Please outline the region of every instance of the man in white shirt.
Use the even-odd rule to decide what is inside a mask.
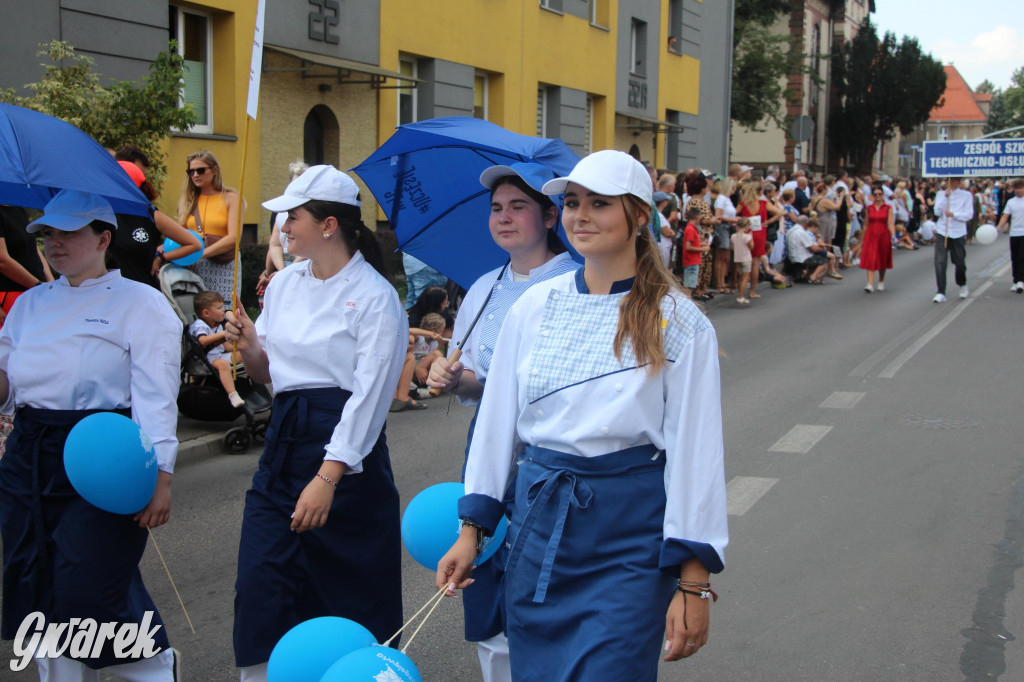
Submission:
[[[1010,290],[1016,293],[1024,293],[1024,178],[1018,178],[1009,183],[1015,195],[1006,204],[999,222],[998,228],[1009,232],[1013,284]]]
[[[937,293],[933,298],[933,302],[940,303],[945,301],[947,253],[955,268],[955,280],[960,290],[959,298],[969,297],[966,275],[965,246],[967,231],[967,223],[974,215],[974,203],[971,193],[961,188],[961,178],[949,177],[946,191],[937,193],[935,202],[936,232],[934,263],[937,285]]]
[[[802,265],[806,268],[806,272],[809,282],[821,282],[829,263],[828,259],[825,253],[826,248],[823,244],[819,244],[817,237],[812,233],[805,229],[806,219],[802,215],[789,230],[786,236],[789,261],[795,265]]]

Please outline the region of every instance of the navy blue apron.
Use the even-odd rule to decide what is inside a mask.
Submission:
[[[486,561],[474,568],[472,572],[473,584],[462,590],[465,639],[470,642],[480,642],[491,638],[504,631],[504,588],[502,582],[505,559],[505,548],[503,545]],[[469,426],[463,471],[463,483],[465,480],[465,470],[479,409],[479,403]],[[516,479],[512,478],[504,501],[507,515],[511,502],[511,493]]]
[[[665,506],[664,455],[648,444],[588,459],[529,445],[519,463],[515,504],[510,528],[511,548],[505,573],[505,592],[512,675],[514,681],[563,682],[585,680],[655,681],[667,614],[678,576],[658,568]]]
[[[364,459],[362,473],[345,475],[339,482],[325,526],[298,534],[290,530],[291,516],[301,492],[316,475],[323,461],[325,450],[351,393],[337,387],[286,391],[275,396],[263,453],[246,498],[239,551],[235,604],[234,643],[236,666],[245,667],[267,662],[274,645],[290,628],[308,619],[324,616],[344,617],[362,624],[382,643],[402,626],[401,553],[399,498],[393,476],[383,427],[371,452]]]
[[[97,508],[80,497],[69,482],[63,465],[63,447],[69,431],[80,419],[103,410],[82,411],[48,410],[22,406],[17,413],[4,457],[0,461],[0,524],[4,550],[2,639],[13,639],[23,619],[32,612],[42,612],[48,623],[69,623],[72,618],[107,623],[141,623],[146,611],[153,611],[152,626],[161,626],[152,639],[161,650],[169,647],[166,631],[157,610],[145,588],[138,566],[145,549],[148,533],[127,515],[116,515]],[[113,643],[108,641],[95,658],[77,659],[93,670],[129,661],[115,657]],[[131,410],[113,410],[128,417]],[[69,649],[64,655],[71,658]]]

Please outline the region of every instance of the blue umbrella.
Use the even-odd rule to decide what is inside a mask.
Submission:
[[[100,144],[75,126],[54,117],[10,104],[0,103],[0,203],[31,208],[43,208],[60,189],[71,189],[99,194],[108,200],[115,213],[149,216],[150,203],[126,173]]]
[[[483,274],[502,265],[509,256],[493,242],[487,227],[490,193],[479,182],[480,173],[489,166],[525,161],[542,164],[559,176],[567,175],[580,159],[562,140],[538,138],[514,133],[487,121],[466,117],[445,117],[400,126],[392,137],[367,159],[353,169],[364,181],[384,210],[398,239],[399,249],[421,260],[467,289]]]

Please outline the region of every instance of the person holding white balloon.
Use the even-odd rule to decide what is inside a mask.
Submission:
[[[512,678],[520,682],[563,680],[656,681],[659,655],[674,661],[697,653],[707,640],[712,592],[708,574],[723,570],[723,550],[728,542],[718,349],[714,328],[664,266],[649,229],[652,187],[644,166],[624,152],[604,150],[582,159],[568,176],[547,182],[543,189],[548,196],[565,192],[562,222],[572,245],[585,259],[584,268],[533,286],[512,306],[501,329],[466,466],[466,494],[458,506],[464,522],[459,538],[438,564],[437,588],[465,589],[483,537],[493,532],[505,508],[502,499],[513,468],[517,468],[515,496],[507,538],[510,549],[505,572],[505,595]]]
[[[490,231],[495,243],[509,254],[509,263],[480,277],[467,293],[454,326],[453,338],[462,339],[460,359],[439,358],[431,366],[428,383],[431,387],[454,393],[462,404],[479,407],[485,381],[494,356],[494,348],[508,309],[532,286],[578,268],[557,235],[558,206],[540,191],[545,183],[556,175],[541,164],[520,162],[489,167],[480,175],[480,183],[491,193]],[[475,583],[463,593],[466,640],[476,642],[484,682],[504,682],[510,679],[507,639],[503,631],[501,612],[503,606],[499,559],[482,563],[474,572]],[[475,418],[468,433],[466,455],[473,438]],[[476,326],[470,326],[479,314]]]
[[[1024,293],[1024,178],[1018,178],[1009,183],[1015,194],[1007,203],[1004,209],[997,228],[1009,232],[1009,238],[1013,284],[1010,291],[1017,293]]]
[[[143,623],[147,612],[153,612],[152,625],[160,626],[153,637],[160,650],[154,657],[127,662],[118,656],[113,640],[81,657],[69,650],[57,659],[36,658],[41,681],[99,681],[99,671],[137,682],[163,682],[177,679],[177,653],[171,649],[160,616],[143,583],[138,565],[147,544],[147,530],[168,522],[171,504],[171,482],[177,450],[175,401],[179,382],[181,325],[165,298],[154,288],[123,278],[117,270],[108,271],[104,261],[117,223],[109,202],[97,195],[63,189],[47,204],[43,216],[28,226],[28,232],[43,231],[45,257],[61,278],[28,291],[17,301],[0,333],[0,409],[7,414],[18,407],[5,455],[0,461],[0,527],[4,548],[2,639],[13,639],[26,616],[42,611],[48,623],[57,624],[93,619],[97,623]],[[107,411],[132,417],[152,442],[159,470],[155,492],[147,505],[133,516],[105,512],[81,497],[70,484],[63,460],[64,442],[73,426],[88,415]]]
[[[329,165],[314,165],[288,185],[283,196],[263,203],[264,208],[289,215],[283,227],[291,254],[308,259],[282,269],[267,285],[262,313],[254,324],[240,306],[226,318],[226,342],[236,343],[251,379],[273,383],[275,396],[263,454],[246,497],[239,545],[234,627],[235,662],[242,680],[265,680],[270,656],[279,639],[294,625],[314,617],[334,616],[354,619],[383,643],[402,626],[401,546],[399,504],[384,428],[394,389],[406,357],[408,321],[393,285],[385,278],[382,252],[372,231],[362,222],[358,186],[349,176]]]

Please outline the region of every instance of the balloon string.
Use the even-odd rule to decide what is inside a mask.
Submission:
[[[448,586],[446,585],[428,600],[424,606],[419,611],[406,621],[406,623],[390,638],[382,644],[385,646],[390,646],[391,642],[406,628],[414,621],[418,618],[420,614],[435,602],[440,603],[446,590],[448,589]]]
[[[401,653],[405,654],[420,630],[431,616],[442,600],[443,597],[437,599],[433,606],[420,623],[407,642],[401,650]]]
[[[172,587],[173,588],[192,633],[195,634],[195,630],[186,608],[179,592],[176,586],[168,566],[156,541],[155,536],[151,528],[147,528],[151,540],[160,560],[164,567]]]

